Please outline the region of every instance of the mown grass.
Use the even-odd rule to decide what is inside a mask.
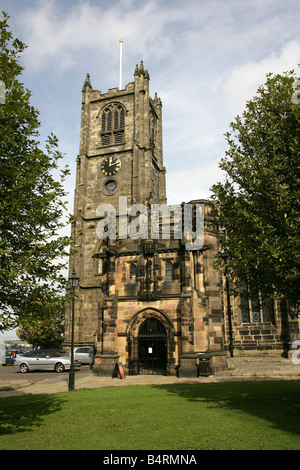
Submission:
[[[34,395],[5,398],[0,399],[0,449],[57,450],[205,450],[213,449],[226,450],[295,450],[300,448],[299,403],[300,381],[287,381],[267,382],[251,382],[185,385],[108,387],[90,390],[79,390],[51,395]]]

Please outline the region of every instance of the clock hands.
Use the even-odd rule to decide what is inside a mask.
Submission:
[[[119,168],[120,170],[121,162],[115,157],[107,157],[103,162],[101,168],[102,174],[103,172],[106,176],[110,176],[118,172]]]
[[[120,163],[118,162],[109,162],[108,167],[111,168],[119,167],[120,165]]]

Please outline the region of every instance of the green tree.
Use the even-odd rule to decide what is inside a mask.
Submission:
[[[65,305],[66,297],[59,296],[53,297],[51,290],[48,297],[44,290],[42,299],[36,298],[30,303],[28,303],[28,311],[24,311],[22,315],[18,320],[19,326],[17,330],[17,334],[20,339],[29,343],[35,348],[39,346],[42,348],[59,348],[63,342],[64,336],[64,327]]]
[[[248,285],[250,293],[255,294],[259,290],[269,296],[286,299],[291,306],[299,306],[300,296],[300,152],[300,105],[295,93],[295,73],[292,71],[279,75],[268,74],[266,83],[258,89],[256,96],[246,104],[242,117],[237,116],[230,126],[232,131],[226,134],[228,149],[220,164],[221,169],[225,172],[225,180],[212,187],[219,241],[223,251],[228,253],[227,272],[235,287]],[[220,255],[217,264],[224,270],[224,259]]]
[[[51,303],[53,307],[62,302],[66,280],[61,273],[65,263],[64,259],[69,245],[69,237],[57,235],[59,230],[64,224],[65,203],[63,200],[66,194],[62,184],[69,173],[68,167],[59,168],[59,162],[62,156],[58,149],[58,139],[53,135],[49,136],[43,148],[39,141],[39,113],[30,103],[31,94],[18,79],[23,69],[19,62],[19,57],[26,47],[20,40],[14,39],[8,28],[8,15],[3,11],[0,23],[0,80],[4,82],[6,94],[5,104],[0,104],[0,280],[0,330],[14,327],[33,313],[37,315],[35,307],[38,298],[40,303],[39,317],[47,319]]]

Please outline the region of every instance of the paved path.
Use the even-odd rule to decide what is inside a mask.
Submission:
[[[279,357],[238,357],[234,358],[228,358],[228,370],[208,377],[190,378],[180,378],[172,376],[152,375],[144,375],[128,376],[124,379],[114,378],[99,377],[90,372],[90,374],[84,377],[75,377],[75,389],[88,388],[95,388],[113,386],[144,385],[152,384],[155,385],[170,384],[201,383],[213,383],[229,381],[270,380],[300,380],[300,364],[293,364],[292,360]],[[66,375],[64,380],[53,384],[48,378],[44,381],[33,383],[26,379],[13,382],[0,381],[0,397],[17,396],[23,395],[53,393],[64,392],[68,390],[68,375]]]

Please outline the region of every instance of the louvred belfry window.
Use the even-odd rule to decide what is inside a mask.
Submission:
[[[104,146],[119,144],[124,143],[125,121],[125,111],[123,106],[119,104],[111,104],[104,109],[102,113],[101,120],[101,145]]]

